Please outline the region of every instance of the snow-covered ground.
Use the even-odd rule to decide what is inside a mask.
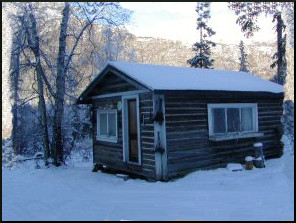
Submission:
[[[178,219],[193,220],[294,220],[294,159],[290,156],[285,156],[280,159],[267,160],[266,168],[261,169],[245,170],[238,172],[231,172],[225,168],[207,171],[197,171],[182,178],[168,183],[158,182],[154,183],[138,179],[130,179],[126,181],[111,174],[99,172],[95,173],[91,172],[91,163],[73,164],[65,168],[34,169],[31,165],[22,165],[11,170],[2,167],[2,220],[9,220],[174,220]]]

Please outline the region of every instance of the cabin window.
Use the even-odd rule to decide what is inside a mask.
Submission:
[[[247,133],[258,132],[258,119],[257,104],[208,104],[208,110],[209,132],[209,136],[224,135],[233,135],[235,139],[235,135],[240,134]]]
[[[115,109],[111,109],[109,110],[97,110],[97,140],[112,142],[117,142],[117,110]]]

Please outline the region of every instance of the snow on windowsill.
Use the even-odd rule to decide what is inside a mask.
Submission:
[[[253,132],[249,133],[239,133],[233,134],[221,135],[217,135],[211,136],[210,135],[209,140],[214,141],[221,141],[234,139],[245,138],[259,137],[264,136],[264,133],[256,132]]]
[[[96,140],[99,141],[105,142],[118,143],[118,138],[114,137],[108,137],[96,136]]]

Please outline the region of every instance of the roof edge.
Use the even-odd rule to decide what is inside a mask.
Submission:
[[[240,94],[248,95],[252,96],[257,95],[264,97],[271,98],[284,98],[285,94],[285,92],[278,92],[260,91],[237,91],[219,90],[184,90],[154,90],[155,93],[161,93],[163,94],[176,92],[182,92],[184,93],[186,91],[187,94],[193,94],[200,93],[202,97],[203,96],[208,96],[212,93],[213,95],[217,94],[217,96],[222,96],[227,94],[230,95]]]
[[[135,82],[136,85],[140,85],[134,87],[138,87],[140,86],[142,88],[153,91],[154,89],[135,79],[127,73],[119,69],[115,66],[108,62],[100,73],[89,83],[87,87],[79,96],[76,101],[76,104],[88,104],[92,103],[88,100],[90,99],[86,99],[88,94],[92,91],[99,82],[108,72],[109,71],[116,71],[115,74],[116,75],[122,78],[126,81],[128,82],[130,81]],[[129,84],[133,85],[133,83],[131,83]]]

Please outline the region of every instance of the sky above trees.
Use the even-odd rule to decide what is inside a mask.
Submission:
[[[192,45],[196,41],[199,34],[196,29],[196,25],[197,13],[195,12],[196,2],[121,2],[120,4],[124,7],[133,10],[132,22],[127,27],[129,31],[138,36],[147,36],[164,38],[174,40],[179,40],[186,44]],[[275,30],[273,30],[274,25],[271,16],[266,17],[263,15],[259,17],[258,25],[260,26],[261,30],[255,34],[252,38],[246,39],[240,30],[240,26],[236,22],[237,17],[234,12],[228,8],[228,3],[215,2],[211,4],[211,13],[210,26],[216,31],[216,35],[211,39],[214,41],[224,43],[233,43],[238,44],[240,40],[242,40],[247,43],[255,41],[264,42],[276,42],[276,37]]]

